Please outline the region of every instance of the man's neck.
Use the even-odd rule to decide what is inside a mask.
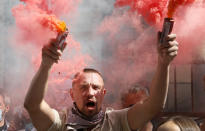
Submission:
[[[4,126],[5,120],[4,122],[4,118],[1,122],[0,120],[0,127]]]

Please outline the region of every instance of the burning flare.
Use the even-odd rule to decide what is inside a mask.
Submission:
[[[45,27],[47,27],[51,29],[51,30],[59,33],[60,32],[65,32],[66,30],[66,23],[63,21],[59,21],[61,20],[57,19],[55,15],[50,15],[43,17],[42,22],[41,24]]]
[[[65,47],[65,43],[64,43],[66,39],[66,38],[68,35],[68,28],[67,30],[66,25],[64,21],[60,21],[55,15],[47,15],[43,17],[42,16],[42,20],[40,24],[42,24],[42,26],[50,29],[53,31],[58,33],[57,38],[56,38],[57,40],[57,44],[58,46],[62,51]]]

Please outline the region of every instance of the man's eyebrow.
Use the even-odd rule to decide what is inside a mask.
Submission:
[[[79,83],[81,84],[79,85],[88,85],[90,84],[85,81],[83,81]]]
[[[102,87],[103,85],[92,83],[91,84],[91,85],[96,86]],[[79,85],[83,85],[81,86],[85,85],[89,85],[89,83],[83,82]]]
[[[90,84],[86,83],[81,83],[78,85],[82,86],[86,86]]]
[[[93,84],[91,85],[102,87],[104,85],[97,84]]]

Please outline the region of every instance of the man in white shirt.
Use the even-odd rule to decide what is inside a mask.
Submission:
[[[162,110],[165,104],[168,89],[169,77],[169,69],[170,63],[177,54],[178,48],[178,44],[175,40],[177,35],[171,34],[167,36],[167,41],[163,44],[158,43],[158,58],[157,69],[151,84],[150,89],[150,96],[145,103],[141,104],[136,104],[130,108],[128,108],[121,110],[110,110],[102,111],[101,108],[104,97],[106,90],[104,86],[103,78],[99,72],[93,69],[85,69],[76,74],[72,84],[72,88],[70,90],[70,94],[74,103],[74,105],[65,117],[60,117],[59,113],[55,110],[50,107],[44,100],[44,96],[46,92],[47,84],[48,77],[53,64],[58,62],[61,56],[62,52],[58,47],[56,43],[56,40],[52,40],[48,45],[43,47],[42,52],[42,61],[39,69],[32,81],[28,92],[25,101],[24,105],[29,113],[31,118],[34,125],[38,131],[55,130],[69,130],[74,131],[76,130],[81,131],[85,130],[90,131],[127,131],[140,129],[142,126],[150,120],[158,113]]]

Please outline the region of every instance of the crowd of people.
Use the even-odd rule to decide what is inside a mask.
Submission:
[[[137,84],[133,85],[126,92],[122,93],[121,102],[122,104],[121,109],[118,110],[108,107],[104,109],[102,108],[104,97],[106,94],[106,86],[104,82],[102,74],[97,70],[90,68],[86,68],[81,71],[77,72],[72,81],[72,88],[70,88],[69,92],[73,102],[73,106],[63,112],[57,110],[49,106],[49,105],[44,98],[48,87],[47,86],[48,78],[53,65],[59,61],[63,51],[58,45],[55,39],[48,43],[48,45],[44,46],[42,50],[42,61],[40,66],[31,83],[24,102],[24,106],[15,107],[12,112],[13,117],[9,117],[12,119],[7,119],[8,113],[10,109],[10,100],[7,93],[2,90],[0,92],[0,131],[15,130],[36,131],[34,130],[43,131],[131,131],[135,130],[142,131],[150,131],[154,130],[161,131],[201,131],[198,125],[192,118],[181,116],[175,116],[170,118],[156,126],[154,120],[157,114],[161,112],[165,106],[168,89],[169,79],[169,72],[170,64],[177,54],[178,52],[178,44],[175,34],[171,34],[166,37],[166,43],[157,43],[158,55],[158,59],[156,72],[152,80],[149,90],[146,88]],[[160,39],[160,32],[159,37]]]
[[[29,115],[22,105],[16,106],[11,112],[10,109],[11,102],[10,98],[4,90],[0,88],[0,131],[36,131],[29,116]],[[183,116],[175,116],[171,117],[167,117],[166,119],[155,125],[155,123],[153,119],[144,124],[140,130],[141,131],[201,131],[199,130],[204,131],[204,127],[203,122],[199,123],[198,123],[193,119],[189,117]],[[149,97],[149,93],[148,89],[138,84],[135,84],[128,89],[127,92],[123,92],[121,95],[121,107],[122,109],[127,108],[129,108],[135,104],[143,104]]]
[[[36,131],[29,116],[29,115],[22,105],[16,106],[10,113],[10,108],[11,102],[10,98],[4,90],[0,88],[0,131]],[[181,116],[175,116],[171,117],[168,117],[164,120],[159,122],[161,123],[156,126],[153,119],[144,124],[141,128],[140,131],[200,131],[200,130],[204,131],[203,122],[199,123],[198,123],[193,119],[191,117]],[[135,104],[142,104],[148,99],[150,94],[149,93],[148,88],[146,88],[138,84],[136,84],[128,88],[127,92],[123,92],[121,95],[121,108],[123,109],[125,108],[129,108]]]

